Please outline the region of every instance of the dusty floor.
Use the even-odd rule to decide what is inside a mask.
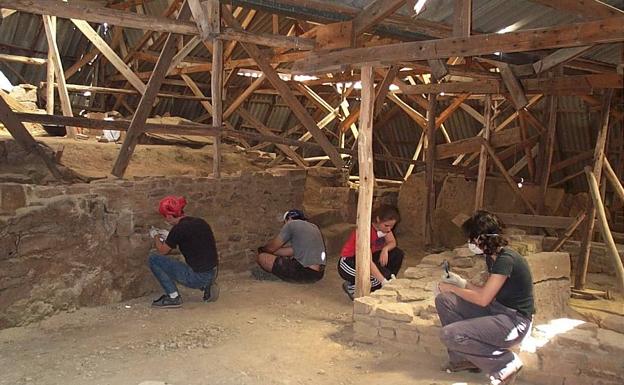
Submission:
[[[210,384],[384,384],[483,384],[484,377],[478,374],[450,375],[439,371],[443,358],[353,343],[351,323],[352,305],[340,288],[341,281],[332,263],[323,281],[313,285],[296,285],[279,282],[255,281],[246,274],[225,273],[220,276],[221,296],[217,303],[203,304],[200,291],[183,291],[184,305],[181,309],[161,310],[149,308],[150,296],[123,303],[56,315],[38,324],[0,331],[0,385],[42,384],[103,384],[136,385],[148,381],[179,385]]]

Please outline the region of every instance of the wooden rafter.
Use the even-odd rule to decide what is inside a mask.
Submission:
[[[352,21],[353,25],[353,31],[356,36],[368,31],[384,19],[403,6],[407,0],[375,0],[367,5]]]

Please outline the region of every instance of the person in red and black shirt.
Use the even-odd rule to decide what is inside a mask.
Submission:
[[[153,254],[149,256],[149,264],[150,268],[166,293],[154,301],[151,306],[163,308],[180,307],[182,302],[175,281],[190,288],[203,290],[203,299],[207,302],[217,301],[219,289],[215,282],[217,274],[218,256],[214,235],[211,228],[207,222],[200,218],[186,216],[183,210],[186,204],[184,197],[167,196],[161,200],[159,206],[159,212],[172,227],[165,239],[158,233],[151,234],[159,254]],[[184,258],[186,263],[177,260],[163,255],[168,253],[178,247]]]
[[[396,224],[400,221],[400,214],[396,207],[388,205],[381,205],[373,214],[371,229],[371,240],[372,264],[370,265],[371,271],[371,291],[377,290],[397,275],[401,267],[404,256],[403,251],[397,247],[397,243],[392,230]],[[341,252],[341,256],[338,263],[338,271],[340,275],[345,281],[343,284],[343,289],[352,300],[355,290],[356,260],[355,256],[356,252],[356,229],[350,235],[343,247]]]

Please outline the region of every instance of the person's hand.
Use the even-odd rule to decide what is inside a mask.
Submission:
[[[151,239],[155,238],[156,235],[158,235],[158,230],[156,228],[152,227],[151,227],[149,231],[149,235]]]
[[[444,283],[450,284],[461,288],[465,288],[467,284],[467,280],[463,278],[457,274],[453,272],[449,272],[447,277],[447,272],[443,272],[441,279]]]
[[[382,266],[386,266],[388,262],[388,252],[386,249],[382,249],[380,253],[380,256],[379,261],[381,265]]]
[[[258,254],[263,253],[267,252],[266,251],[265,247],[263,246],[259,246],[257,250]]]
[[[455,285],[449,284],[450,283],[439,282],[437,286],[437,290],[439,293],[443,293],[452,292],[452,290]]]

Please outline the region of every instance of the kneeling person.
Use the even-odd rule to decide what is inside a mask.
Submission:
[[[257,263],[265,271],[270,273],[287,282],[306,283],[313,283],[323,278],[326,262],[326,255],[325,246],[322,234],[317,226],[307,221],[303,212],[296,209],[286,211],[283,218],[285,223],[278,235],[258,249]]]
[[[219,290],[215,282],[217,274],[218,256],[214,236],[210,226],[206,221],[200,218],[186,216],[183,211],[186,201],[183,197],[176,197],[170,196],[162,199],[159,205],[159,211],[166,221],[173,226],[165,239],[159,233],[154,230],[150,234],[154,241],[159,254],[153,254],[149,256],[149,267],[166,293],[153,302],[151,306],[163,308],[180,307],[182,302],[175,281],[190,288],[203,290],[203,299],[207,302],[217,301]],[[181,262],[165,255],[178,246],[186,262]]]

